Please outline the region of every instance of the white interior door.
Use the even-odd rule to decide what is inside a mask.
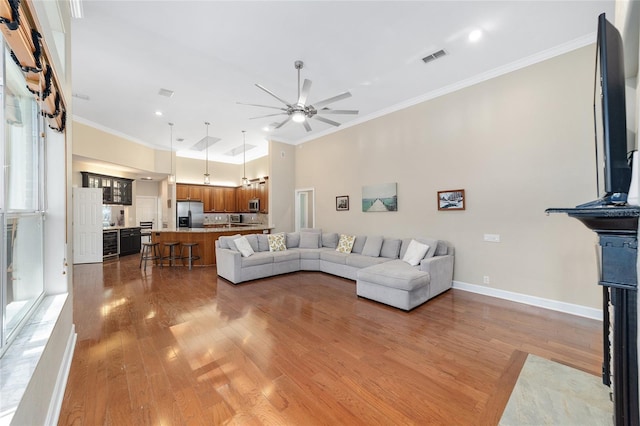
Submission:
[[[296,231],[298,231],[302,228],[311,228],[315,227],[315,193],[313,188],[306,188],[304,189],[299,189],[295,190],[295,223]]]
[[[136,196],[136,215],[137,225],[141,222],[153,222],[153,229],[161,228],[158,225],[158,197],[150,196]]]
[[[74,264],[83,263],[93,263],[102,262],[103,256],[102,238],[103,234],[102,223],[102,188],[73,188],[73,242]]]

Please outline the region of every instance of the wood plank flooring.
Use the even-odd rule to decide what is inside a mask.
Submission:
[[[138,267],[138,256],[129,256],[115,262],[74,266],[74,318],[78,339],[59,421],[59,425],[426,425],[495,425],[501,416],[527,352],[598,375],[601,369],[601,322],[590,320],[452,289],[408,313],[355,296],[355,282],[316,272],[295,273],[235,286],[217,277],[215,268],[170,268],[148,267],[146,274]]]

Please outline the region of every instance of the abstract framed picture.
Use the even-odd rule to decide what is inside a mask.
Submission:
[[[336,211],[348,211],[349,209],[349,196],[344,195],[346,196],[336,196]]]
[[[459,189],[455,190],[437,191],[438,205],[438,210],[465,210],[465,189]]]
[[[397,211],[397,183],[388,183],[384,184],[372,185],[362,187],[362,212],[388,212]]]

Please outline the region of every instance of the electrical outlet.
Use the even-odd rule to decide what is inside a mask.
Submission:
[[[498,234],[484,234],[484,241],[491,242],[499,243],[500,241],[500,235]]]
[[[483,283],[486,284],[490,284],[490,277],[488,276],[483,276]]]

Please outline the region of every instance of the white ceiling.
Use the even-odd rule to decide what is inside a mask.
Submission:
[[[285,116],[249,120],[253,117],[278,111],[236,104],[240,102],[279,106],[283,105],[253,84],[259,83],[290,102],[297,100],[295,60],[305,61],[301,76],[313,81],[308,102],[313,103],[347,90],[354,96],[330,105],[336,109],[359,109],[359,115],[333,115],[343,128],[434,96],[593,42],[599,13],[604,12],[613,21],[614,1],[255,1],[108,1],[84,0],[84,18],[72,21],[73,118],[159,149],[169,149],[170,141],[168,122],[173,122],[174,149],[194,158],[204,158],[204,152],[185,152],[205,136],[205,121],[210,121],[209,136],[222,139],[210,148],[208,159],[239,164],[243,161],[241,151],[233,157],[224,154],[242,145],[242,130],[246,130],[246,142],[257,147],[247,151],[247,160],[266,155],[268,138],[295,145],[339,129],[316,120],[309,121],[314,131],[307,133],[302,124],[291,122],[271,133],[262,129],[271,123],[284,120]],[[425,65],[421,58],[443,48],[448,55]],[[480,28],[484,35],[476,44],[468,41],[468,33]],[[160,88],[176,92],[171,98],[159,96]]]

